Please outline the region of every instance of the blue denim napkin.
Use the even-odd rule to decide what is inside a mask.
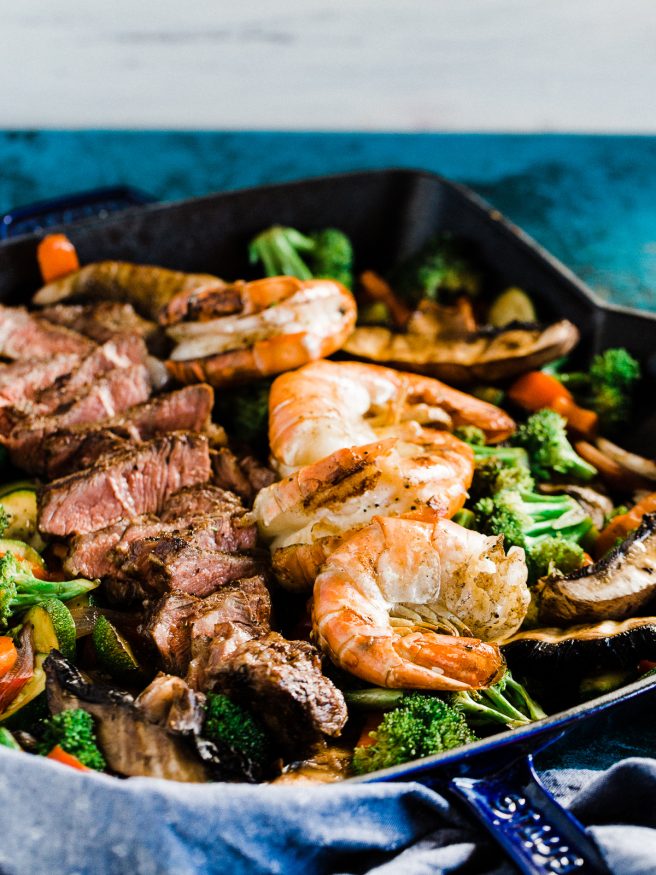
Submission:
[[[440,795],[415,783],[313,786],[185,785],[149,779],[117,780],[104,775],[77,773],[57,763],[0,748],[0,871],[5,875],[115,875],[120,872],[135,875],[241,873],[368,873],[372,875],[427,875],[431,873],[509,873],[513,871],[482,833],[463,818]],[[656,760],[632,757],[606,771],[562,770],[542,775],[553,794],[565,801],[593,835],[614,873],[653,873],[656,869]]]

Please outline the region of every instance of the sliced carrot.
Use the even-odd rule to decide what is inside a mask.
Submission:
[[[78,758],[64,750],[60,745],[56,745],[47,755],[47,758],[54,760],[60,763],[81,771],[92,771],[89,767],[85,766]]]
[[[385,713],[381,711],[373,711],[368,714],[366,718],[363,726],[356,746],[361,747],[365,747],[372,746],[376,740],[369,734],[376,730],[382,721]]]
[[[74,245],[64,234],[51,234],[44,237],[38,245],[37,257],[43,281],[48,283],[79,270],[80,264]]]
[[[582,563],[582,567],[588,566],[593,564],[593,560],[589,553],[585,552],[584,551]]]
[[[4,675],[10,671],[14,666],[18,657],[18,652],[12,639],[8,636],[0,636],[0,676]]]
[[[623,540],[633,531],[638,528],[644,515],[656,511],[656,493],[650,493],[639,501],[627,513],[616,516],[600,533],[596,542],[595,548],[598,556],[602,556],[615,545],[618,540]]]
[[[651,660],[643,659],[638,664],[638,670],[641,675],[652,670],[656,668],[656,662]]]
[[[380,301],[386,305],[397,328],[405,326],[411,315],[411,310],[394,292],[389,284],[378,274],[368,269],[360,275],[359,280],[366,297],[373,301]]]
[[[572,429],[583,436],[592,436],[596,431],[598,420],[597,414],[593,411],[577,405],[571,392],[554,377],[541,371],[531,371],[518,378],[508,391],[508,396],[512,402],[526,410],[533,412],[545,408],[553,409],[565,418]]]

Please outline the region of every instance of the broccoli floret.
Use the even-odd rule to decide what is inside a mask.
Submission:
[[[581,568],[584,558],[584,550],[579,544],[561,537],[548,537],[533,546],[529,551],[528,556],[532,579],[539,579],[557,571],[563,574],[568,574]]]
[[[226,695],[208,692],[205,706],[205,718],[202,735],[222,748],[226,748],[237,753],[262,770],[270,759],[269,743],[266,733],[248,711],[233,702]]]
[[[66,601],[93,590],[99,585],[99,581],[92,581],[84,579],[77,579],[69,581],[48,581],[35,577],[28,563],[18,561],[10,551],[0,558],[0,625],[6,625],[7,621],[13,614],[31,607],[53,597]]]
[[[454,431],[454,435],[460,439],[474,446],[485,446],[486,442],[485,433],[478,427],[471,425],[458,426]]]
[[[251,263],[261,262],[267,276],[287,275],[306,280],[314,277],[335,279],[349,288],[353,286],[353,250],[350,240],[342,231],[332,228],[325,229],[306,235],[293,228],[278,226],[273,226],[254,237],[249,246],[249,255]]]
[[[470,500],[474,502],[486,497],[491,497],[503,491],[532,492],[535,486],[535,482],[528,468],[521,465],[507,465],[497,456],[489,456],[477,460],[471,486],[469,490]]]
[[[313,273],[315,277],[335,279],[348,288],[353,288],[353,267],[354,257],[353,248],[350,240],[342,231],[332,228],[328,228],[311,234],[311,238],[314,243],[314,248],[309,257]]]
[[[418,693],[410,693],[402,696],[399,705],[386,714],[377,730],[371,733],[375,740],[373,745],[354,749],[353,766],[356,773],[362,774],[396,765],[458,747],[477,739],[469,728],[462,714],[437,696]]]
[[[511,439],[512,444],[525,449],[528,453],[532,473],[539,480],[550,480],[555,473],[586,481],[593,479],[597,473],[596,469],[577,454],[568,440],[566,432],[566,421],[561,415],[549,409],[542,409],[530,416],[526,422],[520,425]]]
[[[554,375],[574,393],[579,403],[594,410],[598,415],[602,428],[612,431],[630,419],[632,407],[632,393],[641,375],[640,365],[625,348],[612,348],[594,357],[587,372],[562,372],[559,368]]]
[[[524,725],[547,716],[538,703],[534,701],[523,686],[514,680],[508,669],[501,680],[487,689],[464,691],[446,694],[447,701],[465,716],[470,724],[477,727],[482,727],[494,724],[504,724],[512,728]]]
[[[481,274],[473,262],[464,242],[453,238],[451,234],[443,233],[431,239],[414,255],[396,268],[389,277],[390,282],[396,293],[412,305],[417,305],[422,298],[441,301],[462,293],[476,296],[480,291],[482,283]]]
[[[74,756],[87,767],[101,771],[106,768],[106,761],[97,744],[93,718],[88,712],[79,708],[63,711],[48,718],[42,723],[42,732],[37,747],[37,752],[46,756],[57,744],[68,753]]]
[[[516,492],[508,490],[478,501],[474,507],[479,530],[490,535],[503,535],[506,546],[521,546],[526,552],[530,581],[536,580],[545,562],[552,562],[557,569],[561,560],[564,564],[563,572],[568,568],[576,555],[583,557],[577,550],[569,550],[564,546],[559,548],[555,541],[577,545],[592,527],[592,522],[575,499],[566,495],[552,495],[548,496],[527,492]]]
[[[231,440],[235,440],[256,447],[266,442],[268,427],[268,404],[271,385],[272,380],[265,380],[237,389],[224,391],[219,394],[216,404],[217,419],[225,428]]]

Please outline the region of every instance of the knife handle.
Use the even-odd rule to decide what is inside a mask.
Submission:
[[[567,875],[571,873],[608,873],[608,869],[594,843],[578,820],[557,802],[540,781],[534,769],[532,756],[528,753],[496,773],[482,777],[455,777],[450,780],[449,790],[463,801],[522,872],[526,875]]]
[[[65,225],[82,220],[102,217],[112,213],[153,202],[155,199],[150,195],[128,186],[118,186],[97,189],[68,195],[16,208],[0,217],[0,240],[40,231],[54,226]]]

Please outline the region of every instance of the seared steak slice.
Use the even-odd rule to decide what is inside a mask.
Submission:
[[[278,479],[275,473],[269,468],[263,465],[254,456],[244,456],[239,459],[239,463],[254,492],[254,495],[262,489],[270,485]]]
[[[307,642],[287,640],[274,631],[266,635],[246,642],[222,664],[214,667],[215,688],[256,708],[261,719],[287,752],[296,758],[323,734],[331,736],[339,735],[348,717],[343,695],[322,672],[318,650]]]
[[[0,406],[10,406],[20,404],[34,400],[40,392],[53,384],[55,380],[63,375],[70,373],[80,362],[80,355],[73,353],[62,353],[43,360],[26,360],[13,362],[0,370]]]
[[[140,542],[140,549],[124,563],[122,570],[123,576],[138,581],[145,598],[168,591],[184,592],[203,597],[212,593],[225,584],[237,579],[254,575],[260,571],[262,561],[256,557],[213,550],[200,549],[190,544],[182,537],[174,535],[152,539],[151,543]]]
[[[39,313],[40,317],[54,324],[61,325],[74,330],[90,338],[98,343],[102,343],[117,336],[136,335],[140,337],[150,346],[159,342],[161,330],[157,324],[143,318],[137,314],[131,304],[114,301],[100,301],[94,304],[80,305],[68,305],[60,304],[45,308]]]
[[[137,540],[158,534],[161,530],[161,524],[159,518],[153,514],[145,514],[132,520],[122,520],[110,526],[84,534],[74,536],[69,543],[69,552],[63,564],[67,574],[93,579],[118,575],[125,558],[124,553],[117,556],[114,550],[119,545],[126,547],[133,540]]]
[[[88,427],[62,428],[52,434],[46,436],[43,442],[43,471],[47,480],[56,479],[91,466],[103,456],[130,447],[130,442],[110,429],[96,426]]]
[[[245,509],[237,496],[233,493],[208,483],[185,488],[172,495],[167,501],[161,515],[162,521],[170,521],[193,520],[200,516],[212,516],[226,513],[235,514],[244,513]],[[180,527],[187,525],[183,522]]]
[[[145,633],[151,638],[160,654],[162,664],[166,671],[182,675],[186,672],[191,656],[191,637],[190,618],[193,617],[201,600],[194,596],[185,593],[173,592],[164,595],[156,603],[144,628]]]
[[[215,593],[199,601],[189,618],[191,658],[187,679],[194,688],[204,690],[212,688],[215,671],[246,641],[264,635],[270,630],[271,616],[271,598],[263,577],[260,575],[223,586]]]
[[[204,431],[209,427],[213,400],[213,390],[203,383],[159,396],[129,409],[112,419],[99,425],[86,425],[60,429],[47,437],[43,447],[43,472],[49,480],[66,475],[94,463],[104,453],[103,442],[110,444],[123,438],[135,441],[144,440],[173,431]],[[97,455],[93,459],[92,454],[97,448]]]
[[[125,517],[132,518],[141,514],[160,511],[168,496],[182,487],[206,481],[210,473],[209,449],[206,437],[188,432],[179,432],[169,434],[105,457],[94,467],[54,481],[42,489],[39,498],[38,526],[42,532],[54,535],[82,534],[104,528]]]
[[[31,417],[27,416],[4,440],[14,464],[30,472],[42,473],[44,464],[43,442],[47,435],[69,425],[99,422],[114,416],[118,413],[147,399],[150,393],[151,385],[146,368],[142,365],[135,365],[130,367],[113,370],[81,392],[77,398],[50,415]]]
[[[255,494],[252,486],[248,478],[242,469],[236,456],[226,446],[212,452],[211,457],[213,473],[212,477],[213,483],[227,490],[234,492],[248,505],[252,504]]]
[[[72,354],[85,355],[95,347],[95,343],[82,335],[63,327],[49,323],[29,313],[23,307],[7,307],[0,305],[0,356],[11,359],[34,361],[38,359],[46,359],[59,354]]]

